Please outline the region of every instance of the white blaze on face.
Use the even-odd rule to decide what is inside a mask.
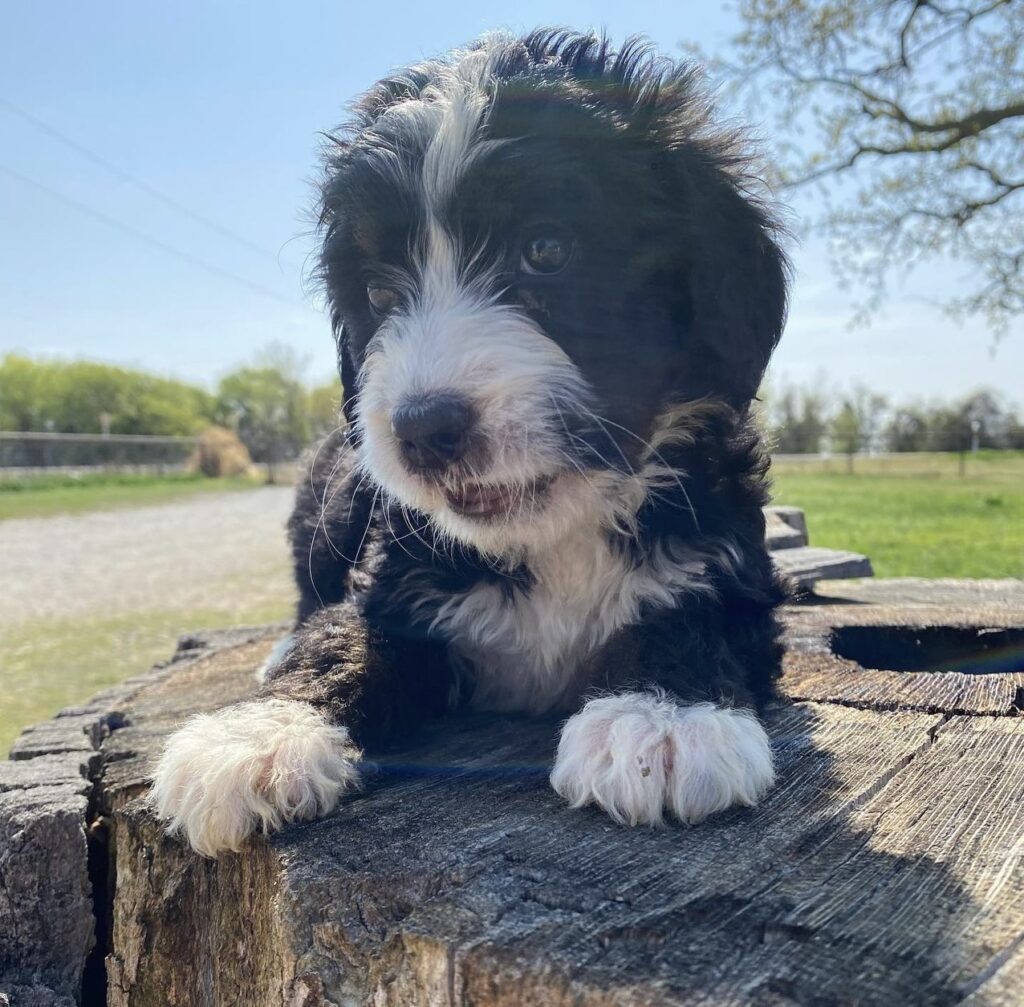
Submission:
[[[397,501],[431,515],[440,529],[454,538],[501,552],[517,540],[507,524],[500,530],[452,511],[440,489],[406,471],[390,424],[394,410],[408,401],[436,393],[454,393],[471,403],[476,417],[473,439],[480,445],[481,470],[473,473],[475,482],[527,491],[534,482],[566,469],[565,430],[560,410],[585,397],[585,381],[567,354],[519,309],[496,301],[499,292],[483,261],[473,261],[474,249],[464,249],[442,223],[441,210],[469,165],[494,143],[479,139],[489,102],[483,82],[487,74],[486,53],[470,53],[441,85],[427,89],[421,99],[401,104],[393,111],[429,133],[419,178],[411,179],[424,222],[416,244],[405,304],[384,322],[371,343],[362,373],[357,420],[363,432],[363,462],[373,479]],[[572,491],[577,496],[587,491],[580,485]]]
[[[376,481],[401,502],[433,515],[443,511],[450,520],[446,529],[460,539],[477,536],[479,523],[450,512],[440,489],[408,472],[399,454],[399,444],[391,429],[391,415],[401,404],[436,393],[454,393],[472,404],[476,420],[472,438],[480,446],[481,470],[472,473],[478,483],[524,488],[567,467],[564,446],[565,433],[559,410],[584,393],[584,382],[566,353],[522,313],[485,295],[477,284],[462,280],[455,245],[438,227],[432,225],[419,267],[412,303],[383,324],[364,366],[358,411],[363,434],[364,462]]]

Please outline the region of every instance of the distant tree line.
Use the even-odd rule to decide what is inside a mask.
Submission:
[[[85,361],[39,360],[16,354],[0,357],[0,430],[106,434],[193,435],[212,425],[227,427],[237,432],[256,462],[272,462],[293,457],[306,445],[338,425],[340,390],[337,381],[311,385],[304,380],[302,362],[281,347],[264,351],[251,363],[224,376],[213,389],[116,366]]]
[[[847,392],[828,392],[820,389],[789,384],[767,388],[762,394],[762,421],[775,452],[794,454],[828,452],[847,454],[862,452],[957,452],[985,449],[1024,449],[1024,422],[1015,407],[990,390],[978,390],[954,401],[897,403],[860,385]]]

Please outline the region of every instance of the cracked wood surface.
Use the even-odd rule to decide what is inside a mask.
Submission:
[[[253,672],[276,635],[258,632],[193,647],[130,700],[122,727],[105,740],[100,805],[111,822],[116,864],[113,949],[108,961],[110,1007],[317,1005],[492,1007],[531,1004],[581,1007],[706,1005],[1020,1005],[1024,977],[1024,718],[1014,715],[1015,673],[953,677],[991,680],[985,690],[941,685],[944,673],[871,671],[831,655],[832,630],[843,625],[915,627],[949,623],[976,628],[1020,627],[1024,621],[1024,584],[868,582],[826,586],[831,599],[789,610],[790,650],[782,702],[766,718],[778,761],[780,783],[759,808],[730,811],[696,828],[622,829],[594,810],[567,810],[545,784],[558,723],[510,719],[461,718],[425,735],[411,749],[377,756],[368,786],[327,819],[253,841],[246,853],[205,862],[165,837],[137,798],[145,790],[148,759],[183,716],[249,695]]]
[[[787,652],[781,690],[788,699],[839,703],[871,709],[911,709],[935,712],[1000,715],[1020,712],[1024,701],[1024,580],[929,580],[907,579],[838,582],[819,585],[813,604],[792,606],[787,611]],[[1006,649],[1015,669],[999,674],[952,671],[893,672],[882,666],[866,666],[836,655],[832,650],[836,633],[848,627],[902,630],[907,638],[921,630],[976,630],[1014,634],[1018,639]]]

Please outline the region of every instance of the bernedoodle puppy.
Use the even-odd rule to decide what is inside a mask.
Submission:
[[[360,751],[394,744],[454,707],[566,715],[549,781],[573,808],[594,803],[619,823],[697,822],[732,805],[753,805],[773,783],[772,752],[755,711],[770,698],[782,657],[776,609],[785,595],[763,544],[766,463],[749,409],[785,320],[787,267],[770,210],[759,199],[741,138],[716,126],[696,69],[657,57],[636,39],[616,51],[603,38],[543,29],[520,39],[502,34],[388,76],[355,103],[353,119],[327,142],[320,205],[321,269],[336,337],[347,425],[320,446],[300,483],[290,532],[301,598],[297,628],[270,668],[258,699],[188,721],[169,741],[154,774],[153,806],[202,855],[237,849],[249,833],[327,814],[360,779]]]

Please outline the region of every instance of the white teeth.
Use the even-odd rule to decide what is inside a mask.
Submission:
[[[485,485],[473,483],[464,484],[456,489],[444,491],[449,506],[458,513],[465,515],[492,516],[499,514],[510,514],[528,503],[532,506],[538,498],[538,494],[545,490],[550,483],[550,479],[539,479],[526,486],[517,484],[499,485]]]

